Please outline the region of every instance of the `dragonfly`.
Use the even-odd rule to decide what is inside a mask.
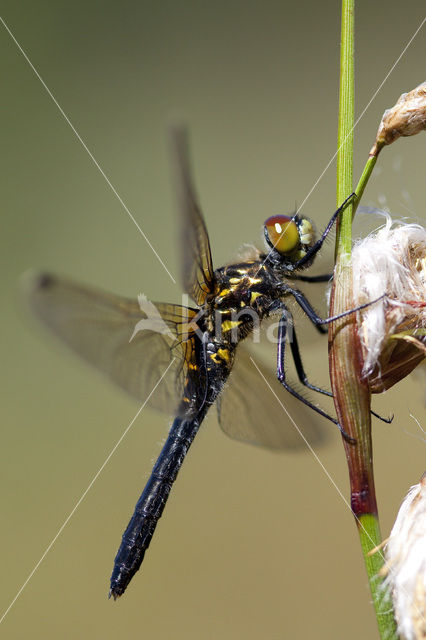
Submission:
[[[305,296],[295,285],[295,280],[314,283],[329,281],[330,275],[309,276],[299,273],[310,266],[349,198],[335,212],[318,240],[312,222],[301,214],[271,216],[263,224],[266,252],[255,249],[243,260],[214,269],[207,229],[197,198],[190,169],[187,132],[180,128],[171,135],[176,171],[176,182],[183,241],[182,279],[184,290],[194,300],[194,307],[171,304],[132,300],[107,293],[46,273],[33,276],[28,293],[31,308],[42,321],[73,350],[137,399],[174,416],[168,436],[127,527],[115,559],[109,594],[115,599],[122,595],[140,567],[183,461],[210,407],[216,402],[220,427],[231,437],[272,449],[295,449],[304,445],[298,433],[287,425],[281,407],[272,396],[266,406],[260,398],[259,387],[265,382],[276,395],[284,388],[289,394],[284,403],[304,426],[304,433],[310,442],[317,443],[322,437],[316,421],[298,411],[299,401],[340,428],[338,421],[295,389],[286,377],[286,342],[289,346],[300,382],[310,390],[331,396],[331,392],[310,383],[303,367],[292,313],[287,303],[290,298],[295,301],[320,333],[326,333],[326,325],[342,315],[321,319]],[[277,372],[264,371],[260,377],[243,342],[254,330],[257,324],[269,318],[277,318]]]

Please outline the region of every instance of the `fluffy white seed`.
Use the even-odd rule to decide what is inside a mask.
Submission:
[[[381,366],[380,358],[384,348],[388,344],[392,336],[402,331],[411,332],[405,339],[415,339],[421,329],[426,327],[426,229],[417,224],[394,223],[388,214],[384,214],[387,220],[383,227],[356,243],[352,252],[354,293],[355,304],[360,305],[378,298],[386,293],[388,297],[372,305],[360,313],[359,331],[363,347],[364,361],[363,375],[370,375],[374,369]],[[422,339],[417,341],[420,349]],[[394,339],[391,344],[397,344]]]
[[[409,491],[400,508],[388,542],[386,546],[386,567],[387,575],[386,584],[391,590],[398,627],[398,632],[403,640],[424,640],[426,636],[426,472],[419,483],[415,485]]]

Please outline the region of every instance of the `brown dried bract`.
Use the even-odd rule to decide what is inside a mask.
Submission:
[[[391,108],[385,111],[383,116],[376,136],[376,140],[370,152],[370,156],[377,156],[384,145],[389,145],[401,136],[409,136],[417,134],[426,128],[426,82],[420,85],[410,92],[402,94],[395,105]]]

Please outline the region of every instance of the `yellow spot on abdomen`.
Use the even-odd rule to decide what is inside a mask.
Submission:
[[[228,361],[230,360],[230,354],[228,349],[224,349],[220,348],[222,349],[218,349],[217,353],[223,360]]]
[[[221,361],[224,361],[229,362],[230,358],[230,354],[228,349],[220,348],[218,351],[210,356],[211,360],[217,364],[220,364]]]

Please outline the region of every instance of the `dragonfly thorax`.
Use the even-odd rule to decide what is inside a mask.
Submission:
[[[225,266],[215,272],[216,285],[214,295],[206,305],[206,327],[209,333],[221,343],[235,345],[250,334],[268,314],[273,302],[281,296],[280,283],[271,272],[271,268],[261,260],[256,260]]]

